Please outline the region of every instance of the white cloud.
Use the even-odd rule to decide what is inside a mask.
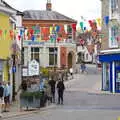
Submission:
[[[69,17],[71,17],[79,21],[80,21],[80,16],[82,16],[88,20],[89,19],[95,19],[100,16],[101,8],[100,10],[101,5],[100,0],[51,0],[52,2],[52,8],[53,10],[61,13]],[[41,10],[42,8],[42,10],[46,9],[46,1],[48,0],[33,0],[35,1],[31,0],[4,0],[7,2],[11,5],[17,9],[22,11],[28,9],[36,9]]]

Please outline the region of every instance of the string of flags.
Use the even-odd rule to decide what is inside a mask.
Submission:
[[[59,41],[63,38],[67,37],[67,35],[73,32],[76,32],[76,23],[73,23],[68,25],[67,24],[63,25],[57,25],[46,27],[41,27],[38,25],[30,27],[32,28],[27,28],[23,30],[16,30],[18,29],[12,30],[13,29],[7,30],[8,29],[2,30],[0,27],[0,38],[2,37],[7,38],[5,37],[9,35],[12,40],[14,37],[20,41],[23,36],[25,40],[30,40],[34,41],[37,40],[39,41],[44,40],[48,41],[46,40],[51,40],[52,43],[55,40]],[[91,28],[90,31],[94,32],[91,34],[96,35],[96,30],[97,32],[98,28],[101,28],[102,24],[105,24],[107,27],[110,22],[110,20],[109,16],[104,16],[104,18],[103,19],[99,18],[92,20],[88,20],[88,21],[86,20],[82,17],[81,16],[82,21],[80,21],[79,25],[82,32],[86,32],[89,31],[86,25],[86,21],[88,23],[90,28]]]
[[[41,27],[37,25],[38,26],[33,26],[30,28],[26,28],[23,30],[22,28],[21,30],[19,29],[11,30],[13,29],[8,30],[4,30],[0,29],[0,38],[4,36],[5,36],[4,38],[9,35],[12,40],[14,37],[19,40],[21,40],[21,39],[23,36],[25,40],[33,40],[31,41],[38,40],[50,40],[52,41],[56,39],[59,41],[61,40],[61,38],[66,36],[70,33],[72,33],[72,31],[76,31],[76,23],[74,23],[70,25],[64,24],[66,25],[60,25],[59,27],[59,25],[47,27]]]

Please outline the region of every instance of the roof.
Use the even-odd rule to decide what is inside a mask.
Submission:
[[[5,7],[14,11],[16,11],[16,14],[19,15],[23,15],[23,13],[17,10],[11,6],[6,2],[3,0],[1,0],[1,5]]]
[[[40,10],[27,10],[22,13],[24,13],[23,20],[55,20],[66,21],[73,22],[77,22],[77,21],[73,19],[59,13],[55,11]]]

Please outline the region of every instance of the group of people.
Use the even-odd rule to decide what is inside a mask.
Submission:
[[[10,88],[11,90],[10,86],[10,82],[0,82],[0,117],[2,117],[2,112],[9,112],[10,100]]]
[[[64,83],[62,79],[59,79],[57,83],[56,82],[52,77],[51,81],[50,79],[48,83],[50,86],[51,90],[52,102],[55,103],[55,93],[57,88],[58,97],[58,101],[57,104],[63,104],[63,95],[65,88],[65,87]]]

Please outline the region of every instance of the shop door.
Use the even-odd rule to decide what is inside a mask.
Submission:
[[[116,61],[115,66],[115,91],[120,93],[120,61]]]
[[[103,63],[103,78],[104,76],[103,81],[103,88],[102,89],[106,91],[109,91],[110,89],[110,64],[108,63]]]
[[[2,72],[0,72],[0,82],[4,81],[2,79]]]
[[[116,92],[120,92],[120,69],[117,69],[116,72],[116,77],[115,84],[115,88]]]

